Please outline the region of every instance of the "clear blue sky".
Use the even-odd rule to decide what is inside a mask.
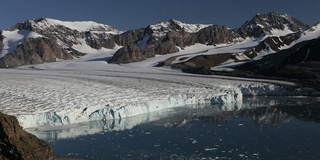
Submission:
[[[70,21],[81,20],[90,20],[110,25],[121,30],[133,29],[142,27],[162,21],[166,21],[172,18],[188,23],[200,23],[225,25],[229,27],[240,27],[245,21],[250,19],[257,13],[267,13],[273,11],[289,14],[306,23],[312,25],[320,21],[320,11],[319,13],[320,0],[3,0],[0,5],[0,29],[5,29],[17,23],[28,19],[44,17]]]

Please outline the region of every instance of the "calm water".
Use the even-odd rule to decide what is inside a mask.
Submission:
[[[73,157],[84,159],[282,159],[320,159],[320,105],[318,105],[317,99],[311,101],[306,99],[277,101],[266,100],[261,104],[269,104],[264,106],[256,103],[263,101],[260,99],[256,99],[236,110],[224,109],[216,106],[197,108],[182,108],[144,115],[127,119],[108,121],[93,122],[71,126],[64,128],[44,128],[37,130],[29,131],[50,143],[58,156]]]

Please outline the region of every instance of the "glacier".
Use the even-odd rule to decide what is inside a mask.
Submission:
[[[312,90],[298,88],[293,83],[277,81],[253,81],[249,79],[185,74],[180,72],[152,71],[143,70],[134,72],[126,67],[122,69],[117,68],[120,70],[105,71],[80,71],[42,70],[19,68],[21,69],[6,69],[0,70],[1,77],[0,96],[2,109],[1,111],[7,114],[16,116],[21,124],[24,128],[29,128],[45,126],[56,126],[67,125],[91,121],[117,119],[128,117],[132,117],[143,114],[162,110],[191,105],[199,105],[203,104],[214,105],[222,105],[222,108],[242,108],[243,96],[276,96],[274,95],[289,96],[300,95],[303,93],[310,94]]]

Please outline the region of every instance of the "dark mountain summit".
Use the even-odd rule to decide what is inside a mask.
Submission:
[[[277,30],[282,30],[294,32],[297,32],[305,30],[309,28],[309,26],[300,21],[293,17],[286,14],[281,14],[277,12],[270,12],[272,13],[262,14],[256,14],[251,20],[246,22],[240,29],[240,35],[243,37],[259,37],[262,35],[274,35]]]

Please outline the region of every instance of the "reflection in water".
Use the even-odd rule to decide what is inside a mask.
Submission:
[[[55,151],[58,155],[78,157],[89,159],[195,159],[319,159],[320,153],[320,110],[320,104],[316,98],[312,99],[308,98],[279,98],[271,97],[263,98],[251,98],[245,99],[241,108],[230,108],[223,106],[203,106],[202,108],[188,107],[183,107],[129,118],[104,121],[99,121],[57,128],[40,128],[39,129],[27,130],[40,138],[50,142]]]

